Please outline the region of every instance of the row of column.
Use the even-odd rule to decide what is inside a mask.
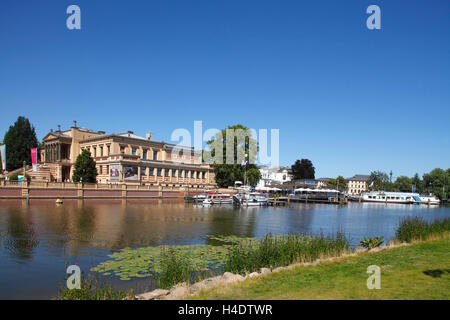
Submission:
[[[196,179],[207,179],[207,171],[199,171],[174,169],[159,168],[160,169],[161,169],[161,175],[158,176],[165,177],[183,178]],[[141,168],[139,168],[138,171],[138,178],[140,181],[142,177],[141,174]],[[153,168],[153,175],[151,176],[157,177],[157,168]],[[145,168],[145,176],[150,176],[147,172],[147,168]],[[165,170],[168,170],[168,174],[166,177],[165,173]],[[195,176],[191,177],[191,172],[193,171]],[[203,173],[203,177],[199,177],[199,173]],[[173,171],[174,170],[175,170],[175,174],[174,176],[172,175]],[[182,173],[180,177],[179,173],[180,170],[181,170]],[[186,172],[188,173],[186,177]]]
[[[61,160],[61,143],[54,143],[52,144],[46,144],[45,147],[45,162],[53,162]]]

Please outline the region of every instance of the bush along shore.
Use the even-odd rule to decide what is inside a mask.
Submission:
[[[450,218],[428,222],[418,218],[407,218],[400,221],[394,237],[387,245],[381,246],[383,242],[382,238],[363,238],[358,248],[352,248],[344,234],[340,232],[333,236],[323,236],[288,235],[278,236],[268,235],[261,239],[230,236],[210,236],[208,242],[213,244],[165,247],[167,246],[132,249],[127,248],[110,256],[114,259],[104,262],[91,270],[107,275],[115,275],[125,280],[135,277],[152,277],[156,279],[159,289],[138,295],[121,291],[116,293],[111,287],[103,286],[98,289],[92,281],[86,284],[81,293],[63,292],[59,298],[68,299],[138,299],[142,300],[159,299],[179,299],[194,295],[205,290],[226,286],[230,284],[284,270],[290,270],[299,266],[314,266],[326,261],[331,261],[345,257],[354,257],[365,251],[376,252],[381,250],[403,246],[415,242],[448,238],[450,231]]]

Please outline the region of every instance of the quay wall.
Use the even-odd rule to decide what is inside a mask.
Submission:
[[[20,183],[12,181],[4,181],[0,183],[0,199],[55,199],[59,196],[64,199],[103,199],[138,198],[142,199],[147,198],[183,198],[187,196],[192,196],[204,193],[205,189],[221,192],[233,193],[231,189],[217,189],[212,186],[198,185],[183,186],[155,185],[143,185],[137,184],[131,185],[123,184],[119,185],[105,184],[59,183],[35,182],[24,182]]]

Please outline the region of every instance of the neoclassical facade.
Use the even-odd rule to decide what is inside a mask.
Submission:
[[[77,126],[75,120],[73,125],[69,130],[61,131],[60,127],[55,131],[51,130],[44,138],[44,146],[40,152],[41,166],[42,170],[48,169],[50,173],[50,179],[56,181],[70,181],[72,176],[76,157],[85,149],[90,151],[92,157],[96,162],[98,174],[97,183],[114,184],[161,184],[178,186],[187,185],[215,185],[214,171],[211,166],[201,162],[201,154],[195,152],[193,148],[181,148],[169,143],[154,141],[150,132],[144,137],[137,136],[131,131],[113,134],[107,134],[103,131],[95,131]]]
[[[367,182],[370,176],[368,175],[362,175],[358,174],[346,179],[347,185],[347,190],[348,194],[353,195],[359,195],[363,192],[367,191],[368,190],[368,186]]]

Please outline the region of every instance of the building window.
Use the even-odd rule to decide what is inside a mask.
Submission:
[[[107,145],[107,154],[105,155],[109,156],[110,152],[110,147],[111,146]]]
[[[169,169],[165,168],[164,171],[164,176],[167,177],[169,176]]]
[[[149,168],[149,176],[153,176],[154,174],[154,168]]]
[[[172,169],[172,177],[176,177],[176,170],[174,169]]]
[[[158,151],[154,150],[153,153],[153,160],[157,160],[158,155]]]
[[[157,176],[161,176],[161,171],[162,169],[161,168],[157,168]]]
[[[131,150],[131,154],[134,155],[136,154],[136,148],[132,147]]]
[[[141,177],[146,175],[146,168],[141,168],[140,172],[141,171],[141,172],[140,175],[141,173]]]
[[[187,178],[188,178],[188,172],[186,169],[184,172],[184,177]]]
[[[180,177],[181,179],[182,175],[182,171],[180,168],[178,171],[178,177]]]
[[[193,178],[194,178],[194,171],[191,171],[191,173],[190,177]]]
[[[120,146],[120,153],[123,154],[125,153],[125,147],[124,146]]]
[[[103,156],[103,146],[100,146],[100,156]]]
[[[147,149],[143,149],[142,158],[142,159],[146,159],[147,157]]]

